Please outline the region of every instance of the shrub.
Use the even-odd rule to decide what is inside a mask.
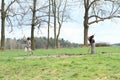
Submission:
[[[107,46],[111,46],[111,44],[103,42],[99,42],[101,43],[96,43],[96,47]]]

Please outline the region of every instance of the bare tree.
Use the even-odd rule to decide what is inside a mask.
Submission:
[[[100,22],[101,21],[103,21],[107,19],[118,18],[120,17],[120,13],[119,15],[120,9],[120,4],[115,5],[117,4],[115,3],[120,3],[116,0],[117,1],[111,0],[84,0],[84,12],[85,10],[84,17],[84,45],[88,46],[86,45],[88,45],[87,38],[88,40],[88,35],[89,25]]]
[[[10,2],[7,6],[5,5],[5,0],[1,0],[2,2],[1,2],[1,48],[3,50],[5,49],[5,23],[6,21],[5,20],[6,20],[6,18],[9,19],[9,15],[8,14],[9,14],[11,9],[10,8],[17,0],[14,0]],[[11,24],[11,21],[9,20]],[[5,8],[5,7],[7,7]]]
[[[58,48],[58,44],[59,44],[58,40],[61,30],[61,29],[63,22],[64,22],[68,19],[69,19],[68,15],[69,17],[69,14],[67,14],[67,6],[68,0],[63,0],[55,1],[57,0],[52,0],[52,7],[54,22],[54,44],[55,48]]]
[[[58,6],[57,9],[57,17],[58,27],[58,31],[56,40],[57,44],[56,43],[57,47],[58,48],[59,41],[58,43],[58,41],[61,29],[63,22],[68,18],[65,14],[66,12],[67,0],[59,0]],[[63,7],[63,9],[61,11],[61,7]],[[63,4],[62,5],[62,3],[63,3]]]
[[[37,27],[39,29],[42,23],[47,22],[47,20],[45,20],[48,15],[45,15],[46,11],[46,7],[47,9],[48,5],[46,5],[47,1],[42,1],[40,4],[40,1],[36,0],[24,0],[20,2],[23,8],[24,7],[25,7],[23,11],[24,12],[23,15],[22,19],[19,23],[25,27],[23,28],[26,28],[30,26],[31,26],[31,47],[34,51],[34,31]],[[30,17],[31,16],[33,17]]]

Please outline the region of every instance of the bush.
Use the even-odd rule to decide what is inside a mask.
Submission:
[[[96,47],[107,46],[111,46],[111,44],[103,42],[99,43],[96,43]]]

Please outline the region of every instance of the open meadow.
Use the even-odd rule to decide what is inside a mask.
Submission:
[[[38,49],[34,51],[33,50],[33,55],[26,54],[25,55],[23,50],[10,50],[0,51],[0,80],[120,80],[120,47],[116,46],[112,46],[114,47],[97,47],[96,50],[96,54],[91,55],[89,52],[89,48],[85,47],[81,48],[71,48],[53,49]]]

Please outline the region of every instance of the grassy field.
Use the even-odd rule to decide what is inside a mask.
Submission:
[[[0,53],[0,80],[120,80],[120,47],[99,47],[97,48],[96,49],[96,54],[92,55],[91,56],[89,52],[88,54],[88,48],[73,48],[55,49],[47,49],[49,50],[43,49],[35,50],[33,55],[31,55],[32,56],[40,56],[64,54],[85,54],[87,55],[79,56],[75,56],[65,57],[59,58],[61,57],[51,58],[25,58],[30,56],[30,55],[25,55],[23,51],[24,50],[7,50],[3,52],[2,50]],[[22,59],[16,59],[16,57],[26,57]],[[107,52],[109,54],[100,54],[103,52]]]

